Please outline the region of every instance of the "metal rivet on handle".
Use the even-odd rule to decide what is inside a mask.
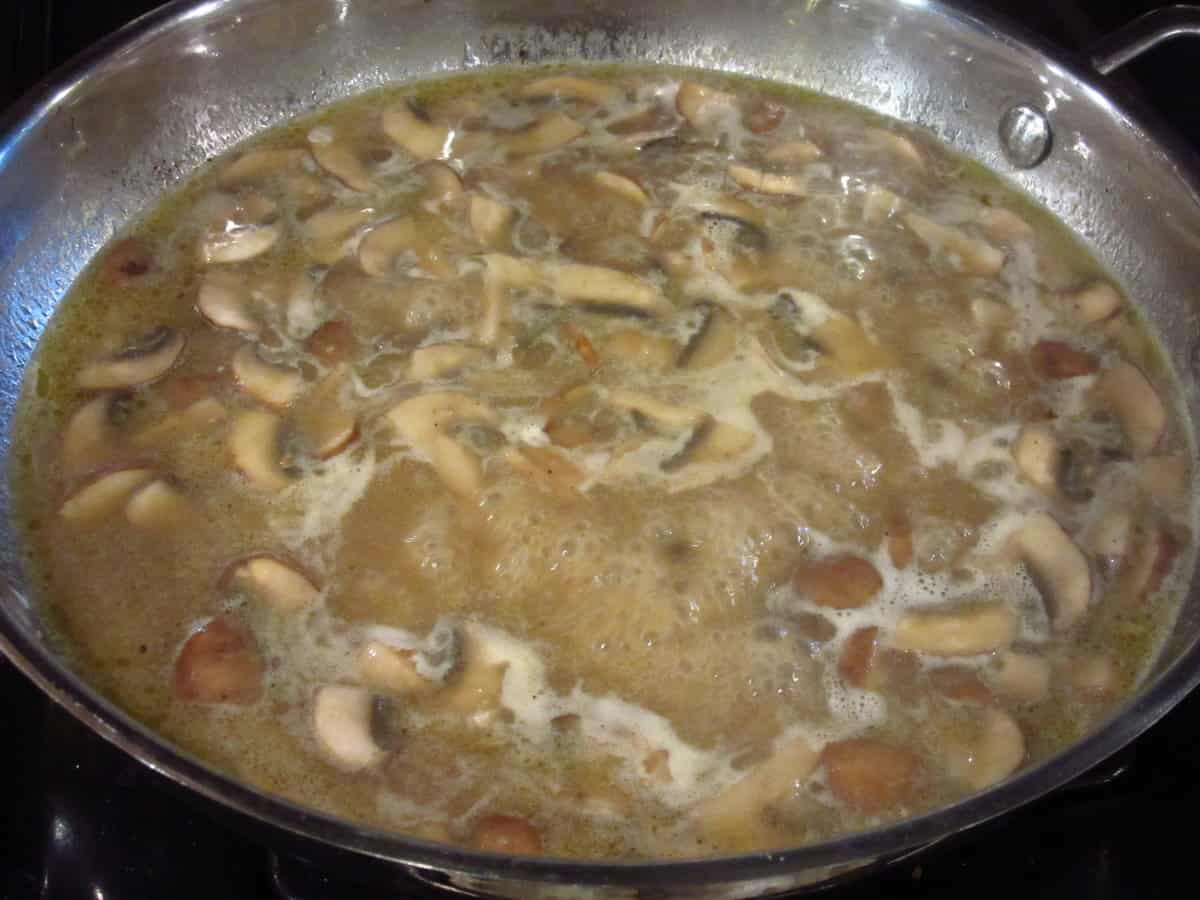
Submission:
[[[1035,167],[1045,159],[1051,149],[1053,137],[1049,121],[1043,111],[1030,104],[1017,104],[1007,110],[1000,120],[999,135],[1002,148],[1007,159],[1015,167],[1025,169]]]

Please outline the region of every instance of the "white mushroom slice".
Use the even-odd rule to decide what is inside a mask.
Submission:
[[[482,484],[482,467],[477,457],[468,449],[460,445],[451,435],[454,425],[472,421],[494,426],[499,424],[499,417],[491,408],[465,394],[453,392],[431,392],[410,398],[392,408],[387,415],[402,440],[424,453],[447,486],[456,493],[468,497],[475,495]]]
[[[744,226],[763,231],[766,225],[766,218],[764,210],[738,197],[719,194],[693,201],[690,205],[704,217],[736,221]]]
[[[771,195],[803,196],[807,195],[807,179],[800,175],[787,173],[775,173],[753,168],[742,164],[731,163],[727,168],[728,176],[740,186],[748,190]]]
[[[820,148],[812,142],[807,140],[792,140],[774,146],[765,151],[764,158],[769,162],[802,165],[812,162],[824,155]]]
[[[118,439],[119,432],[112,418],[113,408],[120,394],[105,393],[92,399],[79,408],[70,418],[64,430],[60,457],[63,467],[69,475],[76,475],[93,469],[111,456]]]
[[[668,404],[646,394],[625,389],[613,389],[608,394],[608,402],[613,406],[641,414],[661,425],[673,430],[680,430],[697,426],[706,420],[707,416],[703,411],[687,407]]]
[[[500,248],[507,245],[509,228],[516,214],[516,209],[483,194],[472,194],[468,211],[469,224],[476,239],[487,247]]]
[[[879,185],[873,184],[868,187],[863,200],[863,221],[872,224],[878,224],[886,221],[897,214],[903,209],[904,203],[903,199],[893,192]]]
[[[264,254],[276,244],[281,235],[279,227],[272,225],[241,225],[208,235],[201,244],[201,259],[206,264],[227,264],[246,261]]]
[[[441,249],[431,241],[414,219],[403,216],[370,229],[362,239],[358,252],[359,262],[364,271],[373,276],[383,276],[393,271],[398,257],[405,252],[410,253],[421,270],[433,278],[446,279],[454,277],[457,273],[456,268],[443,257]]]
[[[738,107],[735,95],[693,82],[685,81],[680,83],[676,96],[676,109],[693,127],[702,128],[712,124]]]
[[[356,231],[368,222],[374,213],[374,209],[335,207],[314,213],[301,223],[301,229],[308,246],[309,255],[320,264],[332,265],[346,254],[346,244]]]
[[[382,761],[387,753],[375,740],[372,734],[372,720],[375,701],[373,695],[362,687],[339,685],[326,685],[316,691],[313,702],[313,729],[318,744],[329,761],[337,767],[350,772],[361,771]]]
[[[441,686],[440,682],[421,676],[413,659],[413,651],[404,650],[379,641],[370,641],[361,648],[358,657],[358,668],[363,681],[370,687],[401,695],[418,695],[427,694]]]
[[[310,141],[310,147],[313,158],[321,168],[352,190],[362,192],[374,191],[375,186],[370,174],[359,158],[348,147],[336,141],[323,143]]]
[[[1081,324],[1086,325],[1103,322],[1115,316],[1123,306],[1122,297],[1115,287],[1107,282],[1095,282],[1063,298],[1072,317]]]
[[[1062,449],[1056,436],[1049,426],[1033,423],[1022,428],[1012,446],[1012,452],[1018,472],[1027,480],[1041,491],[1052,494],[1057,492],[1063,457]]]
[[[484,256],[485,270],[481,317],[476,328],[476,337],[479,343],[488,346],[494,345],[499,338],[502,325],[507,317],[508,303],[508,292],[510,288],[525,288],[537,285],[543,278],[541,268],[534,263],[505,254],[493,253]]]
[[[299,394],[304,384],[301,374],[297,369],[268,363],[260,357],[256,347],[251,344],[245,344],[233,355],[232,370],[237,385],[248,394],[266,405],[278,408],[288,406]]]
[[[490,253],[483,257],[489,277],[506,287],[525,288],[536,286],[543,278],[542,268],[532,261],[500,253]]]
[[[265,177],[285,170],[299,168],[308,155],[304,150],[296,148],[250,150],[243,154],[225,168],[219,175],[219,182],[227,185],[247,180]]]
[[[233,464],[249,481],[257,489],[269,492],[278,492],[291,485],[291,480],[281,468],[279,458],[282,421],[277,414],[261,410],[245,410],[236,415],[230,428],[229,443]]]
[[[744,454],[752,448],[755,442],[753,433],[713,418],[707,417],[696,426],[684,447],[675,455],[661,463],[662,471],[671,472],[689,465],[700,465],[726,462]]]
[[[436,213],[445,205],[452,202],[464,193],[461,177],[450,166],[443,162],[432,160],[417,166],[417,170],[425,179],[422,204],[423,208]]]
[[[1133,531],[1133,521],[1129,511],[1117,508],[1108,510],[1090,525],[1084,534],[1082,542],[1087,550],[1101,559],[1120,560],[1127,555],[1131,546]]]
[[[358,418],[343,405],[342,395],[349,380],[350,370],[346,364],[341,364],[333,369],[302,401],[295,415],[296,429],[312,452],[320,459],[328,459],[343,451],[354,441],[358,434]]]
[[[221,583],[226,586],[235,586],[246,590],[256,598],[279,612],[292,613],[312,606],[319,599],[320,589],[312,578],[288,562],[268,554],[255,554],[235,561],[227,568],[221,579]]]
[[[939,224],[924,216],[911,212],[903,215],[902,220],[929,249],[932,254],[944,256],[952,267],[966,274],[988,276],[997,274],[1003,266],[1005,257],[1004,252],[981,240],[971,238],[956,228]]]
[[[1122,362],[1102,373],[1095,387],[1097,396],[1113,410],[1120,421],[1135,455],[1142,456],[1152,452],[1161,439],[1166,427],[1167,417],[1165,408],[1157,392],[1139,368],[1127,362]]]
[[[1025,741],[1019,726],[1009,714],[994,707],[986,707],[980,713],[982,720],[980,729],[974,740],[969,745],[953,748],[958,750],[957,759],[952,759],[950,766],[951,773],[961,779],[975,791],[982,791],[1004,780],[1019,768],[1025,757]]]
[[[198,291],[196,305],[198,310],[205,319],[216,327],[236,330],[251,335],[256,335],[260,329],[260,323],[250,314],[248,293],[243,281],[231,272],[216,271],[205,275]]]
[[[176,364],[182,354],[186,342],[183,334],[167,327],[160,327],[132,345],[108,358],[85,366],[79,374],[77,380],[78,388],[85,390],[114,390],[128,388],[152,382],[160,378]]]
[[[222,422],[226,417],[225,407],[214,397],[208,396],[197,400],[181,410],[170,413],[157,422],[137,432],[131,439],[131,444],[138,447],[164,446],[169,443],[178,441],[181,434],[202,429]]]
[[[880,128],[866,128],[863,133],[869,142],[877,147],[881,148],[910,163],[922,171],[925,169],[925,159],[914,143],[908,138]]]
[[[1050,667],[1045,658],[1031,654],[1008,650],[998,654],[995,669],[991,680],[996,689],[1010,699],[1027,704],[1040,703],[1050,695]]]
[[[1007,241],[1012,241],[1032,236],[1034,232],[1033,228],[1021,217],[1007,209],[992,207],[983,207],[980,211],[976,220],[987,235],[994,240]]]
[[[645,191],[639,184],[629,177],[609,171],[599,171],[593,177],[595,182],[599,185],[640,206],[645,206],[649,204],[649,198]]]
[[[510,155],[528,155],[547,152],[566,145],[586,132],[586,128],[575,120],[564,114],[556,112],[542,117],[530,125],[516,131],[495,134],[495,142],[498,147]]]
[[[446,343],[421,347],[413,351],[410,360],[408,374],[412,380],[425,380],[441,378],[454,375],[485,357],[485,351],[481,348],[459,343]]]
[[[651,282],[615,269],[581,264],[563,264],[551,268],[549,272],[550,285],[554,292],[567,301],[628,309],[651,315],[668,314],[673,308],[670,303]]]
[[[130,523],[141,528],[161,530],[180,527],[188,522],[193,514],[193,509],[185,497],[166,480],[156,479],[136,490],[125,505],[125,516]]]
[[[720,306],[713,304],[705,304],[706,315],[699,329],[680,353],[677,363],[679,367],[692,370],[708,368],[721,364],[730,358],[736,350],[738,331],[736,321],[730,313]]]
[[[518,92],[519,96],[524,99],[554,98],[559,97],[577,100],[603,106],[619,98],[620,90],[615,86],[591,79],[566,75],[541,78],[523,85]]]
[[[1009,647],[1016,635],[1017,618],[1014,612],[1002,603],[976,605],[953,610],[921,610],[905,613],[897,623],[891,643],[896,648],[937,656],[968,656],[988,653]]]
[[[389,138],[419,161],[443,158],[450,156],[454,133],[449,127],[432,123],[418,116],[406,100],[383,111],[381,119],[382,129]]]
[[[91,522],[114,513],[121,508],[133,492],[157,476],[153,468],[129,466],[110,469],[96,473],[74,490],[61,505],[59,512],[64,519],[80,522]]]
[[[1092,584],[1091,574],[1087,559],[1080,549],[1055,520],[1045,513],[1038,513],[1029,517],[1012,536],[1012,545],[1030,571],[1047,605],[1053,628],[1060,631],[1069,629],[1081,619],[1091,602]]]

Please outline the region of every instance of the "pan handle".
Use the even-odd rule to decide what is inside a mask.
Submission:
[[[1090,62],[1101,75],[1107,75],[1164,41],[1182,35],[1200,35],[1200,6],[1182,4],[1151,11],[1133,20],[1100,40],[1089,51]]]

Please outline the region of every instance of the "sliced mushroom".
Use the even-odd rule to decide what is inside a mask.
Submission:
[[[454,427],[462,422],[476,422],[496,426],[500,420],[491,408],[465,394],[452,392],[431,392],[409,398],[391,409],[387,416],[401,438],[425,454],[439,475],[450,489],[462,496],[473,497],[482,485],[482,465],[473,452],[459,444],[451,435]]]
[[[702,305],[705,315],[702,324],[685,347],[681,351],[677,361],[679,367],[692,370],[705,369],[721,364],[730,358],[736,350],[738,333],[736,321],[731,314],[719,305],[706,303]]]
[[[606,357],[615,356],[623,361],[651,371],[661,371],[675,365],[682,350],[677,343],[666,336],[647,333],[639,329],[630,328],[616,331],[610,334],[601,347],[602,355]]]
[[[527,820],[516,816],[498,815],[489,815],[478,820],[472,829],[470,840],[471,846],[478,850],[502,855],[506,857],[519,856],[534,856],[542,854],[542,843],[539,831]]]
[[[256,346],[245,343],[233,356],[232,369],[237,385],[257,400],[269,406],[280,408],[289,405],[299,394],[303,385],[303,378],[296,368],[277,365],[265,361],[259,356]]]
[[[319,598],[320,589],[314,579],[291,562],[267,553],[256,553],[233,561],[225,570],[219,582],[225,588],[233,587],[245,590],[255,598],[279,612],[292,613],[312,606]]]
[[[783,163],[797,165],[803,165],[814,161],[823,155],[821,149],[811,141],[805,140],[791,140],[770,147],[764,154],[764,160],[773,163]]]
[[[462,180],[455,170],[445,163],[438,161],[428,161],[417,167],[417,171],[424,177],[425,185],[423,193],[422,207],[431,212],[438,213],[444,205],[452,203],[464,193]]]
[[[84,523],[93,522],[117,512],[136,490],[156,477],[156,471],[150,467],[129,465],[102,470],[93,474],[70,493],[60,507],[59,512],[64,519]]]
[[[685,81],[680,83],[676,95],[676,109],[693,127],[702,128],[707,127],[737,109],[737,98],[732,94],[693,82]]]
[[[970,275],[995,276],[1003,266],[1005,258],[1004,252],[981,240],[971,238],[956,228],[939,224],[924,216],[912,212],[903,214],[902,220],[908,227],[929,249],[932,254],[944,256],[952,268]]]
[[[469,224],[476,239],[485,246],[499,249],[508,245],[508,235],[510,226],[517,212],[514,208],[482,194],[472,194],[468,212]]]
[[[1151,453],[1159,443],[1166,429],[1167,419],[1165,407],[1156,390],[1140,369],[1127,362],[1122,362],[1102,373],[1095,388],[1099,398],[1113,409],[1135,454],[1141,456]]]
[[[871,184],[864,195],[862,216],[864,221],[870,224],[878,224],[886,221],[896,215],[903,209],[904,203],[903,199],[893,192],[879,185]]]
[[[867,372],[894,367],[898,362],[890,350],[871,338],[864,328],[849,316],[833,315],[812,331],[810,339],[823,353],[818,360],[817,369],[837,377],[847,378],[859,376]]]
[[[449,127],[432,123],[417,114],[406,99],[386,109],[381,116],[382,129],[389,138],[419,161],[450,157],[454,133]]]
[[[113,419],[114,410],[123,395],[116,393],[106,393],[93,398],[77,409],[68,421],[63,433],[62,446],[59,457],[66,473],[73,476],[94,469],[106,459],[110,458],[119,438],[119,431]]]
[[[155,479],[136,490],[125,504],[125,516],[131,524],[143,528],[161,530],[177,528],[190,522],[194,514],[192,506],[179,490],[168,481],[163,479]]]
[[[1009,714],[994,707],[987,707],[980,712],[981,719],[977,733],[969,743],[952,748],[952,754],[949,767],[951,774],[965,782],[973,790],[982,791],[1004,780],[1019,768],[1025,757],[1025,741],[1019,726]]]
[[[767,171],[736,163],[730,163],[727,168],[727,173],[731,179],[741,187],[758,193],[791,196],[806,196],[808,192],[807,187],[807,179],[803,176],[791,173],[779,173]]]
[[[1011,241],[1032,236],[1035,230],[1021,217],[1009,210],[996,207],[983,207],[975,219],[987,235],[994,240]]]
[[[591,79],[567,75],[561,75],[541,78],[523,85],[517,93],[522,99],[566,98],[603,106],[619,98],[620,90],[616,86]]]
[[[426,234],[415,219],[408,217],[401,217],[371,228],[362,239],[359,246],[358,257],[360,265],[367,274],[378,277],[391,273],[400,254],[410,252],[420,268],[431,276],[440,279],[449,279],[457,274],[455,267],[443,257],[441,250]]]
[[[372,688],[400,695],[418,696],[431,693],[442,685],[438,682],[420,675],[413,658],[413,653],[380,641],[368,641],[360,650],[358,658],[358,668],[363,681]]]
[[[1121,310],[1124,304],[1121,295],[1111,283],[1101,281],[1093,283],[1063,297],[1071,316],[1079,323],[1085,325],[1095,324],[1109,320]]]
[[[695,427],[704,422],[707,417],[702,411],[687,407],[668,404],[658,400],[650,395],[625,389],[614,389],[609,391],[607,399],[610,404],[616,407],[640,414],[660,425],[674,431]]]
[[[327,760],[344,771],[353,772],[364,770],[381,762],[388,754],[377,742],[372,732],[375,699],[371,692],[362,687],[343,685],[326,685],[317,689],[313,699],[312,720],[314,735]]]
[[[1133,606],[1146,601],[1151,594],[1158,590],[1171,571],[1176,556],[1181,548],[1179,543],[1168,531],[1156,526],[1149,529],[1131,550],[1119,575],[1119,587],[1124,603]]]
[[[706,417],[694,427],[691,435],[684,446],[678,453],[662,462],[661,469],[665,472],[675,472],[686,466],[723,463],[743,455],[753,447],[755,440],[753,433],[711,417]]]
[[[346,187],[359,192],[370,192],[376,189],[372,177],[356,154],[343,143],[336,140],[316,141],[310,136],[310,148],[313,158],[322,169],[343,183]]]
[[[301,223],[301,231],[306,242],[309,254],[315,261],[325,265],[332,265],[346,254],[348,240],[375,215],[372,208],[333,207],[315,212]]]
[[[970,303],[972,317],[979,326],[989,331],[1000,331],[1011,327],[1016,317],[1015,309],[1006,303],[986,298],[978,297],[972,299]]]
[[[410,358],[408,376],[414,380],[425,380],[449,377],[483,360],[487,353],[481,348],[461,343],[445,343],[425,346],[414,350]]]
[[[585,473],[560,451],[544,447],[523,446],[506,448],[504,458],[512,467],[526,476],[536,480],[561,493],[568,494],[576,491],[585,478]]]
[[[822,559],[806,560],[799,564],[791,575],[791,586],[803,597],[817,606],[839,609],[859,608],[871,602],[883,588],[883,580],[875,566],[867,560],[856,556],[842,555]]]
[[[1054,630],[1068,630],[1081,619],[1091,602],[1092,580],[1087,558],[1057,522],[1044,512],[1029,516],[1012,537],[1012,545],[1028,568],[1048,608]]]
[[[229,443],[233,464],[248,480],[251,485],[260,490],[274,493],[283,490],[291,484],[291,480],[280,466],[280,443],[282,420],[277,414],[261,410],[246,410],[238,413],[234,418],[230,428]]]
[[[349,360],[355,353],[355,338],[349,326],[343,320],[328,320],[319,326],[305,341],[304,347],[306,351],[318,360],[328,366],[333,366]]]
[[[1007,697],[1020,703],[1033,704],[1040,703],[1050,695],[1050,666],[1042,656],[1010,650],[997,654],[996,667],[992,675],[992,682],[998,691]]]
[[[924,778],[924,767],[919,756],[904,747],[875,738],[854,738],[827,744],[821,755],[830,789],[838,800],[857,812],[872,814],[909,803],[916,797]]]
[[[1033,370],[1042,377],[1055,380],[1073,378],[1093,374],[1099,370],[1099,360],[1094,354],[1080,350],[1065,342],[1049,340],[1040,340],[1031,349],[1030,360]]]
[[[837,664],[837,671],[841,678],[850,685],[861,688],[866,687],[877,643],[878,627],[868,626],[857,630],[848,637],[844,643]]]
[[[891,153],[922,171],[925,169],[925,159],[914,143],[908,138],[880,128],[865,128],[863,133],[869,142]]]
[[[176,364],[183,352],[185,341],[183,334],[163,325],[107,359],[91,363],[82,369],[77,378],[78,387],[83,390],[119,390],[152,382],[160,378]]]
[[[599,171],[593,177],[595,182],[602,187],[630,201],[639,206],[647,206],[651,200],[643,188],[631,178],[614,172],[606,171]]]
[[[146,427],[134,434],[130,439],[131,444],[138,447],[164,446],[178,441],[181,435],[194,431],[199,431],[223,422],[226,417],[225,407],[213,396],[205,396],[195,401],[184,408],[170,413],[157,422]]]
[[[175,664],[172,688],[174,695],[184,701],[200,703],[221,703],[237,705],[249,705],[258,701],[262,694],[263,662],[252,635],[243,623],[231,616],[223,615],[214,618],[190,636],[181,649]]]
[[[515,131],[495,134],[495,144],[507,154],[517,156],[545,153],[566,145],[586,132],[585,126],[563,113],[554,112],[541,117],[530,125]]]
[[[216,327],[236,330],[251,335],[256,335],[260,329],[260,324],[250,311],[248,291],[242,279],[231,272],[217,271],[206,274],[197,293],[197,309],[206,320]]]
[[[660,315],[671,312],[673,308],[670,303],[653,284],[639,277],[609,268],[579,264],[561,264],[550,268],[548,273],[551,289],[566,301],[633,311],[650,315]]]
[[[281,229],[275,225],[240,225],[218,232],[209,234],[201,244],[201,260],[206,264],[228,264],[246,261],[257,257],[269,251],[278,241],[281,235]]]
[[[509,665],[507,661],[499,660],[490,652],[489,640],[484,631],[470,622],[464,624],[460,632],[460,654],[458,666],[451,674],[444,689],[436,697],[438,708],[466,716],[477,716],[491,713],[500,706],[505,675]]]
[[[342,452],[354,441],[358,434],[357,416],[344,405],[343,396],[350,377],[350,368],[345,364],[340,364],[327,374],[298,405],[295,417],[296,430],[312,453],[320,459],[328,459]]]
[[[952,701],[984,706],[994,704],[996,699],[992,692],[974,671],[962,666],[953,665],[939,667],[929,672],[929,681],[933,690],[943,697]]]
[[[1053,430],[1048,425],[1034,424],[1022,428],[1012,446],[1012,453],[1018,472],[1027,480],[1041,491],[1052,494],[1057,492],[1063,465],[1063,450]]]
[[[941,609],[909,611],[904,614],[897,623],[891,642],[895,648],[936,656],[969,656],[988,653],[1007,648],[1015,638],[1017,629],[1017,618],[1011,609],[999,602],[972,605],[950,610]]]
[[[898,569],[903,569],[911,564],[914,554],[914,544],[911,521],[903,512],[894,511],[885,516],[885,531],[887,551],[891,562]]]
[[[299,169],[309,154],[301,148],[264,148],[247,151],[223,169],[219,176],[219,182],[227,185],[247,180],[262,178],[291,169]]]

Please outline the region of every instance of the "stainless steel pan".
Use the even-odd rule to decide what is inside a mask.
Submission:
[[[651,61],[703,66],[794,82],[920,125],[1013,181],[1051,208],[1086,240],[1145,309],[1178,370],[1190,415],[1200,422],[1200,213],[1194,156],[1174,146],[1092,69],[1090,60],[1058,61],[1025,37],[929,0],[661,0],[657,3],[543,0],[211,0],[168,4],[91,50],[24,101],[0,132],[0,451],[7,455],[10,427],[26,364],[55,305],[96,249],[136,214],[208,158],[296,113],[387,83],[496,64],[569,59]],[[580,895],[743,898],[815,883],[944,838],[1021,805],[1072,779],[1140,734],[1200,680],[1200,589],[1192,591],[1152,673],[1137,696],[1089,738],[983,794],[920,818],[814,846],[698,862],[599,864],[488,856],[399,838],[300,808],[239,783],[183,753],[122,713],[71,672],[29,595],[9,525],[7,482],[0,484],[0,648],[50,696],[106,738],[185,788],[309,857],[385,877],[399,867],[443,883],[517,897]],[[1200,28],[1200,8],[1179,8],[1118,35],[1097,51],[1094,68],[1105,73],[1164,36]]]

